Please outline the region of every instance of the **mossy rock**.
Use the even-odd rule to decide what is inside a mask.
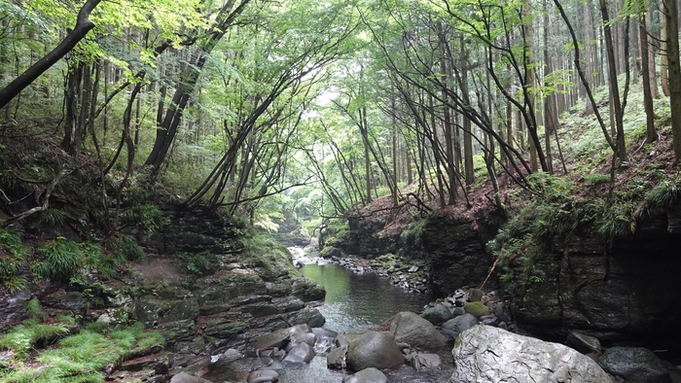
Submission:
[[[481,317],[487,315],[489,315],[490,312],[488,307],[486,306],[481,302],[470,302],[465,305],[464,308],[465,311],[473,315],[479,319]]]

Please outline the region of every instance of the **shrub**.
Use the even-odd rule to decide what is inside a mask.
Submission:
[[[591,186],[609,182],[610,180],[610,175],[608,174],[604,174],[596,173],[594,174],[586,174],[584,177],[584,181],[586,185]]]

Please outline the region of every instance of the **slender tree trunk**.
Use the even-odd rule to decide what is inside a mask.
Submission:
[[[548,167],[548,172],[553,173],[553,161],[551,151],[551,145],[550,140],[552,131],[558,128],[558,121],[554,93],[545,94],[544,103],[544,115],[545,137],[545,148]],[[553,66],[551,57],[549,55],[548,45],[549,25],[549,11],[548,0],[544,0],[544,10],[543,14],[544,32],[544,50],[543,50],[545,66],[544,77],[544,82],[546,82],[546,77],[550,75],[553,71]]]
[[[644,97],[644,105],[646,116],[646,124],[647,128],[646,133],[646,138],[648,142],[652,142],[657,139],[657,135],[654,124],[654,118],[653,99],[651,89],[651,81],[655,80],[650,78],[649,63],[649,48],[647,36],[646,17],[642,15],[639,19],[639,34],[641,50],[641,57],[643,81],[642,82]]]
[[[668,97],[670,96],[669,84],[668,83],[668,71],[667,48],[667,33],[665,13],[664,9],[664,5],[662,2],[660,5],[660,15],[659,19],[661,27],[660,38],[660,77],[661,85],[664,95]]]
[[[85,66],[80,62],[74,59],[74,65],[68,72],[67,86],[65,94],[65,102],[66,114],[64,130],[64,137],[61,143],[62,149],[74,156],[78,155],[80,148],[80,138],[82,135],[80,128],[81,122],[79,121],[80,115],[80,105],[82,74]]]
[[[667,37],[667,50],[668,80],[670,95],[670,99],[673,146],[675,158],[675,162],[678,167],[681,162],[681,68],[679,60],[678,16],[678,7],[677,0],[662,0],[665,7],[665,25]]]
[[[463,116],[464,160],[465,179],[467,187],[468,186],[472,185],[475,181],[473,158],[472,131],[472,125],[470,120],[467,116]],[[461,80],[461,91],[464,98],[468,104],[468,89],[467,85],[468,79],[468,54],[464,44],[464,39],[463,35],[460,39],[461,55],[462,59]]]
[[[599,0],[600,4],[603,21],[603,27],[605,39],[606,51],[608,59],[608,76],[611,100],[615,117],[616,133],[616,139],[617,155],[621,162],[627,161],[625,141],[624,142],[623,120],[622,109],[619,91],[616,68],[617,63],[616,61],[609,16],[607,0]]]
[[[657,84],[656,68],[655,57],[655,48],[654,40],[652,36],[646,35],[646,38],[648,50],[648,67],[651,91],[652,98],[656,99],[660,97]],[[645,17],[645,22],[647,26],[652,25],[652,21],[651,12],[646,12]]]

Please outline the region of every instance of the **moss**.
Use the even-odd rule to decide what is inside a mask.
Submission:
[[[470,302],[465,305],[464,308],[465,311],[479,318],[486,315],[489,315],[489,308],[486,306],[481,302]]]

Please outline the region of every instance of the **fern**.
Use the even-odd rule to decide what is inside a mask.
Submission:
[[[67,280],[78,272],[85,264],[85,257],[78,244],[63,237],[59,237],[52,242],[39,245],[38,250],[43,257],[41,261],[34,265],[33,270],[36,275],[43,278],[50,278],[54,279]]]

